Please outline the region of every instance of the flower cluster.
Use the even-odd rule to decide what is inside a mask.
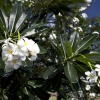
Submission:
[[[100,65],[98,63],[97,65],[96,63],[95,68],[94,70],[85,72],[86,76],[87,75],[86,79],[91,83],[93,83],[97,82],[97,81],[100,76]]]
[[[96,85],[99,87],[100,87],[100,79],[99,81],[100,75],[100,65],[98,64],[96,64],[95,67],[96,68],[90,71],[85,72],[86,78],[86,80],[84,82],[84,79],[82,79],[84,83],[85,82],[86,84],[86,86],[85,88],[88,92],[91,88],[92,85],[92,87]]]
[[[76,17],[75,16],[72,20],[72,21],[75,25],[79,23],[79,19]]]
[[[83,19],[87,19],[88,17],[86,13],[82,13],[81,16]]]
[[[93,1],[91,0],[84,0],[88,3],[91,3]]]
[[[93,1],[91,0],[85,0],[86,4],[85,2],[85,5],[81,6],[79,10],[79,12],[81,12],[85,10],[89,7],[91,2]]]
[[[37,55],[40,51],[39,46],[37,45],[38,44],[33,41],[33,40],[26,38],[24,38],[19,40],[18,39],[17,43],[13,43],[9,41],[11,40],[6,40],[4,44],[2,46],[2,59],[5,63],[7,69],[8,68],[18,69],[22,63],[22,62],[26,60],[27,57],[30,61],[32,61],[36,60],[37,56]]]
[[[94,70],[90,71],[92,72],[88,71],[84,73],[88,76],[86,78],[90,83],[94,83],[97,82],[98,76],[96,75],[96,71]]]

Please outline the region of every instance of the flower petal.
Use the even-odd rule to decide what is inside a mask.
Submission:
[[[90,75],[90,71],[85,72],[86,75],[89,76]]]

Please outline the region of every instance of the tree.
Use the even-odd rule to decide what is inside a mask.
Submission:
[[[71,97],[70,94],[71,92],[75,94],[78,98],[81,98],[80,91],[85,95],[86,90],[85,89],[85,85],[87,84],[90,86],[95,84],[97,85],[92,89],[98,93],[97,87],[98,82],[99,84],[99,74],[97,75],[100,71],[99,70],[99,60],[100,56],[98,44],[99,38],[98,32],[94,32],[95,30],[99,31],[99,29],[97,30],[99,24],[99,20],[89,20],[86,15],[82,15],[82,11],[87,8],[88,3],[84,0],[41,0],[35,0],[31,1],[23,0],[21,1],[15,0],[11,1],[4,1],[9,5],[10,3],[9,9],[4,9],[1,4],[0,17],[0,33],[1,31],[0,39],[1,53],[0,60],[1,58],[0,71],[0,96],[1,100],[12,100],[16,97],[17,100],[49,100],[50,92],[57,92],[58,96],[58,100],[66,100]],[[88,26],[93,22],[97,23],[92,28]],[[81,77],[85,77],[85,81],[81,79]]]

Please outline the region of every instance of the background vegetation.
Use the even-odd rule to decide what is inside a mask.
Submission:
[[[8,38],[12,38],[15,42],[20,33],[21,38],[26,37],[35,41],[39,45],[40,51],[36,60],[31,63],[27,58],[26,62],[21,65],[18,70],[13,70],[9,69],[5,72],[5,66],[4,61],[2,61],[2,53],[0,58],[0,99],[3,100],[17,100],[49,100],[52,93],[56,93],[57,100],[69,100],[72,98],[82,100],[88,100],[88,94],[94,92],[97,94],[99,93],[99,88],[97,84],[99,84],[99,77],[97,83],[91,84],[85,81],[86,76],[84,72],[95,69],[95,65],[100,63],[100,46],[99,48],[100,41],[99,32],[100,18],[93,19],[89,19],[86,17],[82,16],[82,6],[85,10],[89,3],[84,0],[20,0],[22,1],[16,0],[2,0],[0,3],[1,10],[0,8],[0,48],[2,48],[3,41]],[[88,92],[85,88],[87,84],[91,85],[92,89]],[[0,49],[1,53],[3,49]],[[93,96],[92,100],[95,97]]]

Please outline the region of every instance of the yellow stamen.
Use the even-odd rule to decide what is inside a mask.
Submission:
[[[91,75],[90,74],[90,78],[93,78],[95,76]]]
[[[26,42],[24,42],[24,45],[27,46],[29,44]]]
[[[12,50],[10,48],[8,51],[9,54],[12,54]]]
[[[17,61],[15,60],[13,60],[13,62],[15,65]]]

